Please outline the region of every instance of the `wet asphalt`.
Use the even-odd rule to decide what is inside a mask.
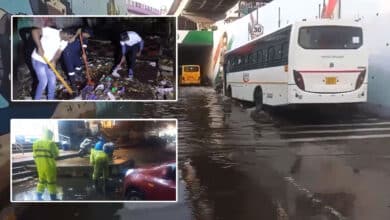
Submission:
[[[48,218],[65,219],[109,219],[237,219],[295,220],[372,219],[385,220],[390,219],[390,157],[390,118],[382,117],[368,111],[360,105],[336,106],[310,106],[268,109],[257,114],[252,107],[216,94],[212,88],[200,87],[184,87],[180,89],[179,103],[148,103],[134,116],[148,118],[177,118],[179,127],[179,194],[177,203],[129,204],[53,204],[42,206],[24,204],[15,206],[19,219],[29,219],[40,214],[44,209]],[[60,209],[63,214],[58,216]]]
[[[264,112],[257,113],[248,105],[219,96],[210,88],[187,87],[180,90],[180,102],[175,106],[169,105],[168,111],[164,104],[149,106],[154,108],[152,115],[145,114],[142,116],[165,117],[177,115],[179,122],[179,162],[182,172],[182,179],[190,196],[188,199],[194,219],[288,219],[314,219],[390,219],[390,191],[385,187],[389,184],[390,164],[390,120],[366,110],[365,105],[329,105],[297,106],[277,108],[267,108]]]
[[[91,176],[93,171],[89,157],[74,157],[56,161],[57,173],[57,199],[61,201],[99,201],[123,201],[124,193],[123,180],[124,173],[130,168],[138,168],[149,167],[175,160],[176,154],[172,151],[161,147],[153,146],[145,146],[141,147],[125,147],[115,150],[109,169],[111,174],[106,183],[106,190],[103,190],[101,182],[96,188]],[[12,199],[17,202],[36,201],[36,191],[37,178],[12,185]],[[50,200],[49,194],[46,190],[42,197],[45,202]],[[37,168],[32,165],[28,168],[34,172]]]

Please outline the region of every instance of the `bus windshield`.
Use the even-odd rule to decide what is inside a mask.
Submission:
[[[184,68],[184,72],[198,72],[199,71],[199,67],[197,66],[185,66]]]
[[[300,28],[298,41],[300,46],[306,49],[357,49],[361,46],[363,42],[362,35],[362,28],[358,27],[336,26],[314,26],[312,27],[304,27]]]

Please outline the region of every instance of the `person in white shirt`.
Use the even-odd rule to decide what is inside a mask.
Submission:
[[[78,29],[76,33],[73,29],[70,28],[61,30],[49,27],[45,27],[41,28],[37,28],[32,30],[32,37],[36,46],[31,56],[32,58],[32,65],[37,75],[38,81],[38,85],[35,93],[34,100],[40,100],[42,96],[44,89],[48,86],[48,93],[47,100],[53,100],[55,96],[56,76],[47,64],[43,58],[44,55],[50,62],[55,68],[56,63],[60,57],[62,52],[66,47],[69,41],[73,41],[80,33],[82,29]]]
[[[120,36],[120,40],[122,55],[120,62],[115,69],[120,69],[123,64],[126,60],[128,68],[128,75],[130,80],[133,78],[135,62],[136,62],[136,57],[140,55],[142,50],[144,46],[144,42],[140,36],[135,32],[131,31],[123,32]],[[113,76],[117,77],[121,76],[115,71],[114,70]]]

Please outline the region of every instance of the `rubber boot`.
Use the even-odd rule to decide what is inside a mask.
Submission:
[[[39,201],[43,201],[43,193],[38,192],[36,193],[37,197],[38,202]]]
[[[128,74],[128,78],[125,79],[131,81],[134,79],[134,74],[132,69],[129,69]]]
[[[53,200],[57,200],[57,195],[55,194],[50,194],[50,199]]]

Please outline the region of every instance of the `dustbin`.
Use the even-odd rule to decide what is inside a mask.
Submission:
[[[66,142],[62,142],[61,145],[61,149],[65,151],[70,150],[70,144]]]

